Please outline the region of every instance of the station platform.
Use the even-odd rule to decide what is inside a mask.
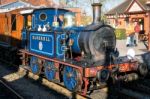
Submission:
[[[132,49],[131,48],[135,50],[135,54],[138,55],[143,54],[148,52],[148,51],[146,47],[142,41],[139,42],[137,46],[131,47],[126,47],[126,40],[117,40],[116,44],[116,48],[117,48],[120,54],[120,56],[126,56],[128,49]]]

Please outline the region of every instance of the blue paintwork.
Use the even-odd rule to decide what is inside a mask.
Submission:
[[[22,30],[22,36],[21,34],[22,40],[22,46],[20,47],[25,48],[27,47],[26,43],[27,39],[26,33],[27,34],[26,32],[28,31],[24,30],[26,29]]]
[[[47,79],[51,81],[54,80],[56,72],[57,71],[53,68],[55,68],[54,63],[55,62],[50,62],[46,61],[44,64],[44,72]]]
[[[78,80],[77,75],[77,74],[76,70],[69,66],[66,66],[64,69],[63,79],[64,83],[64,84],[66,87],[68,89],[72,91],[75,90],[76,86],[77,88],[78,83],[77,78]],[[69,73],[71,76],[70,78],[68,75]]]
[[[65,41],[69,41],[69,39],[73,39],[72,51],[75,53],[81,53],[81,49],[79,45],[80,32],[86,28],[82,27],[73,27],[63,28],[60,26],[64,23],[59,22],[61,23],[58,27],[53,27],[52,24],[54,20],[54,16],[57,16],[62,15],[70,11],[64,9],[60,9],[50,8],[43,8],[41,9],[37,9],[33,11],[32,16],[32,23],[31,30],[29,34],[29,38],[26,37],[27,32],[23,31],[22,32],[23,43],[22,44],[24,47],[24,41],[26,38],[29,39],[28,47],[29,51],[30,51],[37,54],[46,56],[52,58],[56,57],[57,58],[62,59],[64,56],[64,51],[68,45],[67,46],[68,42],[66,42],[66,45],[61,44],[61,40],[65,40],[66,38],[66,36],[68,36],[67,40]],[[43,25],[47,24],[48,22],[51,28],[51,31],[44,32],[38,31],[38,26],[41,25],[43,29]],[[33,36],[37,36],[41,38],[43,38],[44,37],[49,39],[49,41],[45,41],[38,38],[39,39],[33,39]],[[47,18],[44,20],[40,20],[40,15],[43,13],[47,15]],[[66,34],[66,32],[71,30],[72,31],[74,31],[69,33],[71,34],[67,35]],[[54,37],[54,33],[56,33],[55,38]],[[26,18],[25,16],[24,18]],[[59,19],[57,20],[59,21]]]
[[[47,56],[54,57],[54,34],[53,33],[49,34],[44,33],[42,34],[38,32],[31,32],[30,35],[30,51],[40,54],[46,55]],[[39,39],[41,38],[45,40],[43,40]]]
[[[66,13],[67,12],[69,11],[64,9],[58,9],[60,10],[53,8],[44,8],[46,9],[42,9],[38,10],[40,9],[34,10],[32,20],[33,25],[32,23],[32,29],[37,29],[39,24],[40,25],[41,25],[43,29],[43,25],[47,24],[49,21],[49,24],[52,28],[52,24],[54,20],[54,16],[57,16],[58,17],[58,16]],[[43,13],[47,15],[47,16],[46,20],[40,20],[40,14],[42,14]],[[57,18],[58,22],[59,22],[59,26],[62,26],[63,22],[61,22],[59,18]]]
[[[32,30],[37,30],[38,29],[38,25],[35,24],[35,15],[33,13],[32,18],[32,25],[31,26]],[[36,28],[36,26],[37,26],[37,27]]]
[[[72,51],[76,53],[81,53],[81,48],[80,50],[79,42],[80,32],[86,28],[82,27],[72,27],[70,28],[66,28],[66,30],[69,30],[74,31],[74,32],[70,34],[69,38],[72,39],[73,39],[74,42],[72,46]]]
[[[45,33],[34,32],[30,32],[30,42],[29,49],[30,51],[38,54],[43,55],[50,57],[52,57],[63,58],[64,56],[64,50],[65,46],[61,44],[61,40],[64,39],[65,35],[66,34],[56,34],[56,39],[55,44],[57,45],[54,45],[54,33],[47,33],[43,32]],[[48,40],[42,40],[39,38],[45,38]],[[54,46],[56,46],[56,51],[54,51]],[[42,48],[40,48],[40,43],[42,44]]]
[[[60,43],[63,38],[65,34],[57,34],[56,41],[56,54],[57,58],[63,58],[64,56],[64,50],[65,46]]]
[[[35,74],[39,73],[40,68],[38,62],[38,58],[33,56],[32,55],[30,62],[31,71]]]
[[[43,36],[47,36],[51,38],[51,42],[46,42],[39,40],[32,40],[32,38],[33,32],[30,33],[30,41],[29,50],[33,52],[41,55],[45,55],[49,57],[53,57],[62,58],[64,57],[64,50],[66,47],[67,46],[63,45],[60,43],[63,38],[64,40],[65,34],[63,32],[62,27],[61,27],[63,23],[64,22],[61,22],[59,18],[57,19],[59,23],[59,27],[53,27],[52,24],[54,20],[54,16],[58,16],[66,13],[67,12],[69,11],[64,9],[47,8],[42,8],[44,9],[38,9],[33,11],[32,16],[32,26],[31,30],[37,31],[39,24],[43,28],[44,25],[48,23],[49,23],[50,27],[51,27],[52,33],[48,32],[50,33],[40,32],[34,32],[34,35]],[[47,16],[46,20],[40,20],[40,15],[43,13],[47,15]],[[54,41],[54,31],[57,32],[61,32],[64,34],[56,34],[56,41]],[[39,42],[42,42],[43,46],[43,48],[41,51],[39,48]],[[54,51],[54,46],[56,46],[56,51]]]
[[[80,53],[81,51],[79,44],[79,39],[80,33],[74,33],[70,35],[70,38],[73,39],[74,42],[72,46],[72,51],[76,53]]]

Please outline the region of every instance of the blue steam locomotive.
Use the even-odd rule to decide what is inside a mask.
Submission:
[[[116,57],[118,53],[115,49],[116,43],[116,37],[113,28],[105,24],[100,20],[100,16],[101,4],[97,3],[92,5],[93,7],[93,24],[84,27],[82,26],[76,26],[75,15],[74,13],[70,11],[65,9],[55,8],[43,8],[31,10],[25,10],[21,12],[24,17],[24,26],[22,32],[22,45],[23,49],[19,51],[22,53],[22,66],[29,66],[31,71],[35,74],[39,74],[42,72],[44,72],[46,78],[50,81],[64,82],[64,85],[68,90],[82,92],[85,94],[90,90],[93,90],[99,88],[112,76],[113,72],[128,72],[137,70],[136,66],[137,62],[119,63],[119,68],[114,62],[113,57]],[[28,16],[31,16],[32,18],[31,26],[28,26]],[[128,66],[128,68],[124,68],[124,66]],[[118,75],[115,77],[114,78],[118,77]]]

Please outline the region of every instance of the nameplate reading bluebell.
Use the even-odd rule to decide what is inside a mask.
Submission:
[[[54,54],[54,46],[53,48],[54,44],[54,38],[53,34],[44,34],[30,33],[30,50],[39,54],[44,54],[48,56],[51,56],[51,58]]]

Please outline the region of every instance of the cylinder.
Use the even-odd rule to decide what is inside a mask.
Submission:
[[[99,23],[101,19],[101,8],[102,4],[100,3],[94,3],[92,4],[93,12],[93,24]]]

